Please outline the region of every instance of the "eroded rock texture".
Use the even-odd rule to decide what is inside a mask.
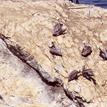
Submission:
[[[34,2],[30,1],[14,0],[8,1],[2,0],[0,3],[0,65],[0,93],[2,97],[0,103],[0,107],[51,107],[69,107],[73,107],[77,106],[79,107],[83,106],[90,107],[107,107],[107,70],[107,61],[103,60],[99,55],[101,49],[107,50],[107,30],[106,32],[107,24],[107,10],[102,9],[94,7],[90,8],[88,6],[71,4],[71,2],[62,0],[56,1],[57,0],[37,1]],[[82,76],[82,71],[84,67],[87,69],[92,69],[96,85],[91,81],[87,79]],[[57,36],[53,36],[53,30],[56,23],[62,23],[65,30],[64,33]],[[87,57],[83,57],[81,54],[84,44],[92,47],[92,53]],[[53,55],[50,52],[50,46],[54,43],[61,51],[61,56]],[[80,74],[77,80],[68,81],[69,74],[75,70],[79,71]],[[77,93],[69,97],[70,92],[72,94],[72,92]],[[4,38],[1,34],[5,36],[10,38]],[[83,105],[79,103],[83,101]]]

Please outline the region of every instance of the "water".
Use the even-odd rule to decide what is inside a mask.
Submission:
[[[107,0],[79,0],[79,3],[82,4],[92,4],[96,6],[99,6],[103,8],[107,8]]]

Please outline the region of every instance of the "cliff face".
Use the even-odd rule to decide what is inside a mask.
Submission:
[[[73,107],[77,106],[77,100],[73,100],[69,98],[69,92],[73,92],[76,91],[82,99],[86,99],[80,101],[84,104],[81,106],[92,107],[107,107],[107,78],[107,61],[105,60],[99,55],[101,50],[107,49],[107,30],[106,32],[107,24],[107,10],[99,8],[93,7],[89,8],[88,6],[71,4],[70,2],[62,0],[56,1],[49,0],[45,1],[34,1],[36,2],[17,0],[13,0],[9,1],[1,0],[0,3],[0,65],[0,93],[2,97],[0,103],[0,107],[51,107],[69,107]],[[65,30],[64,34],[57,36],[53,36],[53,26],[57,23],[62,23]],[[96,84],[91,80],[86,79],[82,74],[83,66],[87,69],[92,69],[92,70]],[[92,48],[92,52],[89,56],[85,57],[81,56],[81,52],[84,47],[84,44],[89,46]],[[68,82],[69,74],[74,70],[79,71],[80,75],[77,80],[75,80]],[[62,56],[51,55],[50,48],[52,44],[53,41],[55,45],[60,51]],[[81,107],[79,103],[78,107]]]

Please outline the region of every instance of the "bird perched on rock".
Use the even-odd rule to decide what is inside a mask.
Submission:
[[[52,55],[61,56],[62,58],[62,53],[60,48],[56,46],[54,42],[52,42],[52,46],[48,48],[50,48],[50,50],[49,50]]]
[[[83,57],[87,57],[88,56],[92,53],[92,49],[91,46],[84,44],[84,46],[81,52],[81,54]]]
[[[107,60],[107,50],[101,50],[100,48],[100,52],[99,55],[103,60]]]
[[[61,35],[65,33],[65,29],[63,29],[63,24],[61,23],[57,23],[54,25],[53,32],[53,36],[57,36]]]

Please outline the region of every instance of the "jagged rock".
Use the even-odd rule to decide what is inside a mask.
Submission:
[[[71,92],[79,89],[79,93],[82,97],[88,101],[92,101],[90,104],[84,104],[88,107],[100,107],[101,104],[102,107],[106,107],[107,97],[106,99],[107,91],[107,86],[106,82],[107,72],[106,73],[107,67],[107,62],[103,60],[99,57],[99,48],[106,49],[107,43],[106,38],[105,40],[103,35],[107,36],[105,30],[107,26],[107,10],[95,7],[92,7],[93,10],[89,13],[89,7],[84,5],[79,5],[73,4],[67,0],[35,1],[36,2],[31,1],[19,0],[21,1],[15,0],[0,0],[0,33],[4,35],[7,38],[1,38],[0,41],[0,88],[0,94],[3,98],[3,101],[0,101],[0,107],[7,107],[11,106],[16,107],[51,107],[68,107],[72,107],[75,105],[66,95],[63,89],[63,85],[67,85]],[[80,76],[77,81],[72,81],[68,83],[68,77],[71,71],[75,70],[80,70],[85,64],[88,68],[92,68],[94,72],[94,77],[98,85],[96,86],[91,82],[86,80],[84,77]],[[50,54],[49,49],[49,45],[53,40],[61,48],[61,52],[63,53],[62,57],[54,57]],[[53,36],[53,27],[57,23],[62,23],[66,28],[66,33],[56,37]],[[93,51],[90,55],[90,57],[81,57],[81,48],[84,42],[92,47]],[[62,66],[58,68],[60,72],[56,72],[55,69],[58,65]]]

